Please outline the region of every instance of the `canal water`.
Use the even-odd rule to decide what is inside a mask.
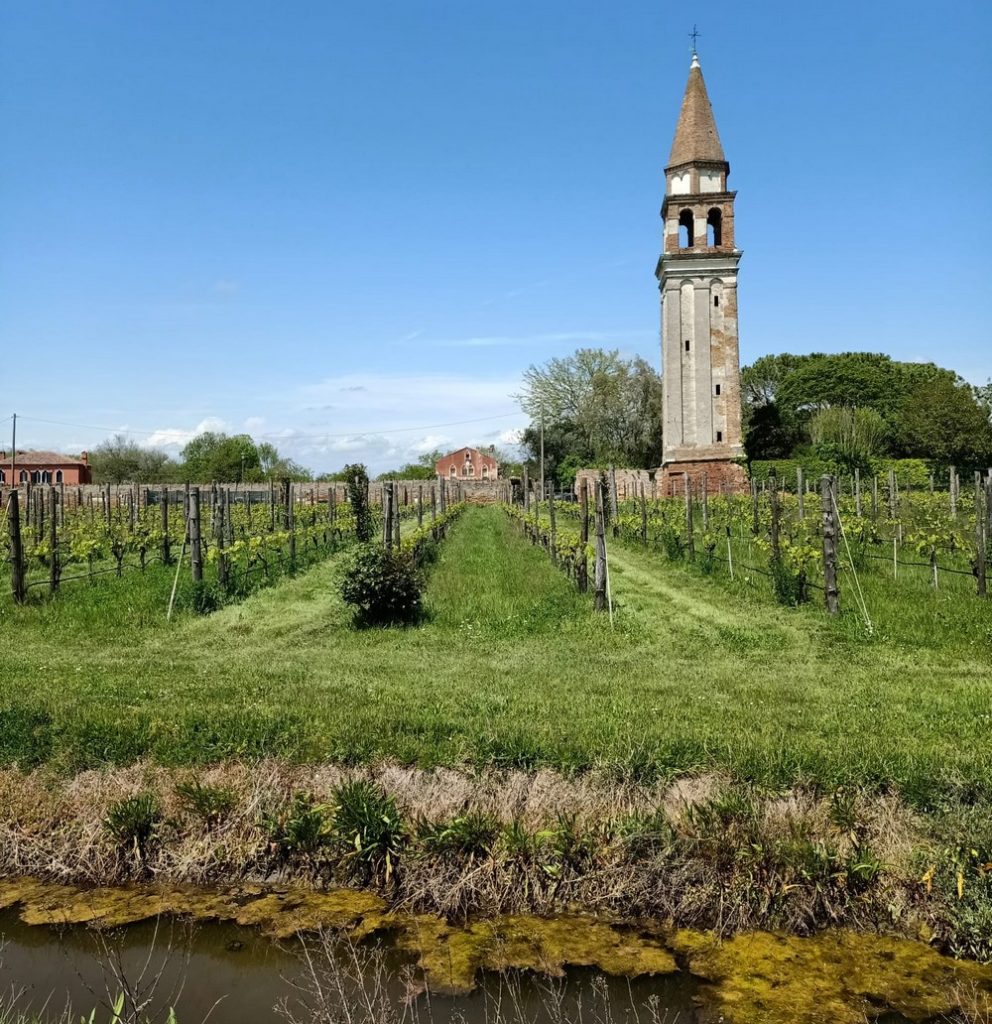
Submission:
[[[0,957],[0,992],[19,991],[18,1010],[56,1012],[71,1004],[77,1015],[97,1007],[106,1009],[122,985],[114,972],[123,972],[128,984],[148,994],[152,1011],[161,1015],[174,1006],[180,1024],[270,1024],[287,1019],[275,1009],[284,1000],[305,1019],[298,986],[306,980],[299,940],[276,943],[253,929],[227,924],[203,923],[189,926],[177,921],[143,922],[105,933],[82,926],[56,928],[23,924],[14,911],[0,912],[0,931],[4,944]],[[517,1002],[527,1024],[546,1024],[559,1018],[549,1010],[551,990],[561,992],[563,1008],[575,1017],[580,1003],[587,1010],[602,1003],[604,992],[617,1022],[649,1018],[646,1006],[653,1002],[664,1024],[694,1024],[698,983],[686,974],[634,979],[602,978],[598,971],[570,970],[563,981],[552,980],[533,974],[516,974],[508,977],[482,976],[480,986],[471,994],[447,997],[421,995],[414,1001],[421,1023],[446,1024],[456,1020],[472,1024],[494,1024],[494,1009],[501,1004],[507,1021],[519,1019],[509,1004]],[[380,951],[392,1002],[400,1008],[409,995],[404,968],[410,961],[380,943],[365,944],[358,950],[361,960],[377,959],[361,953]],[[338,950],[339,964],[346,970],[355,964],[355,947],[343,941]],[[356,986],[350,985],[356,1006],[361,1002]],[[97,1013],[99,1024],[110,1015]]]

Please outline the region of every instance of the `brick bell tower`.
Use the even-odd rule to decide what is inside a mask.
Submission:
[[[662,465],[659,478],[663,494],[682,493],[686,475],[697,489],[705,479],[709,492],[746,490],[746,474],[739,461],[743,458],[737,302],[737,277],[741,253],[734,245],[734,192],[728,190],[729,164],[725,158],[698,59],[694,52],[666,172],[666,188],[661,213],[663,224],[663,251],[656,268],[661,295],[664,432]]]

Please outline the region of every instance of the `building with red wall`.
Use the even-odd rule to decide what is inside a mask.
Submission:
[[[18,451],[14,460],[7,451],[0,451],[0,484],[10,486],[14,484],[54,484],[77,485],[92,483],[92,470],[89,464],[87,451],[78,457],[43,451]]]
[[[499,475],[499,463],[493,454],[473,448],[465,447],[445,455],[435,463],[436,475],[450,479],[495,481]]]

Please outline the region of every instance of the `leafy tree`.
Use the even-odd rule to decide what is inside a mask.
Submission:
[[[936,465],[955,465],[962,468],[984,469],[992,463],[992,428],[990,424],[988,407],[976,399],[975,390],[963,382],[941,378],[919,387],[909,398],[900,412],[898,425],[908,456],[925,459]]]
[[[844,406],[832,406],[817,411],[810,419],[810,433],[815,454],[821,459],[849,473],[857,469],[867,472],[871,470],[873,460],[885,453],[886,425],[880,414],[873,409],[854,409]]]
[[[144,448],[120,433],[99,445],[89,453],[95,483],[147,482],[151,483],[170,482],[176,480],[179,466],[167,454],[156,449]]]
[[[518,397],[522,407],[532,418],[532,424],[525,433],[523,443],[533,456],[536,452],[535,437],[539,438],[540,420],[544,419],[546,460],[548,451],[548,434],[556,427],[554,466],[570,454],[583,460],[637,467],[650,467],[659,464],[661,453],[662,411],[662,385],[660,375],[642,358],[623,359],[617,350],[581,349],[567,357],[553,359],[542,366],[532,366],[524,373],[524,390]]]
[[[378,480],[400,479],[413,480],[433,480],[436,474],[436,463],[445,454],[437,448],[421,455],[413,462],[405,464],[399,468],[379,474]]]
[[[262,476],[258,450],[252,438],[246,434],[230,436],[223,433],[207,431],[192,439],[182,450],[183,468],[187,479],[201,481],[243,481]]]
[[[745,408],[744,425],[744,444],[748,461],[790,458],[799,446],[807,440],[806,430],[793,418],[784,417],[782,411],[776,402],[772,401],[765,404]]]
[[[545,471],[549,479],[558,481],[564,487],[566,482],[561,476],[561,468],[567,465],[591,466],[596,464],[595,456],[584,435],[571,421],[565,419],[545,423],[544,434]],[[541,430],[539,424],[532,424],[523,431],[521,443],[527,455],[528,470],[532,479],[538,479],[540,471],[540,446]],[[574,482],[574,470],[572,470],[572,479]]]

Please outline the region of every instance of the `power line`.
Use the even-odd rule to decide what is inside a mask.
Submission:
[[[267,439],[289,441],[312,439],[316,440],[362,436],[372,436],[429,430],[486,422],[520,416],[520,411],[470,419],[441,423],[380,430],[356,430],[344,432],[296,433],[274,432],[251,435],[256,439]],[[18,415],[19,420],[42,424],[97,431],[110,434],[117,433],[128,435],[153,436],[171,428],[160,428],[156,430],[147,430],[91,425],[61,421],[56,421],[30,416]],[[194,436],[190,431],[178,431],[182,433]]]

